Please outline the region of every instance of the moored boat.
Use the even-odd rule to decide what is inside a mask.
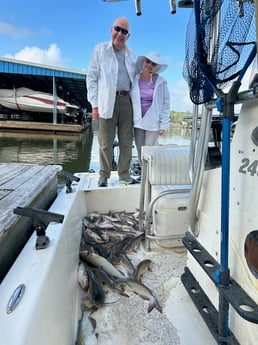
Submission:
[[[16,110],[21,111],[36,112],[47,113],[53,113],[55,105],[56,107],[57,113],[64,114],[69,114],[79,110],[78,106],[65,101],[59,97],[54,98],[53,94],[43,92],[39,91],[35,91],[24,87],[9,89],[0,89],[0,105],[8,109]]]

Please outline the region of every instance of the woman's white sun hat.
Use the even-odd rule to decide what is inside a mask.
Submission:
[[[158,67],[157,72],[158,73],[162,72],[166,70],[168,66],[163,60],[158,52],[154,51],[152,51],[146,54],[147,55],[140,56],[137,58],[136,67],[136,72],[139,73],[143,71],[143,63],[145,58],[159,65],[159,69]]]

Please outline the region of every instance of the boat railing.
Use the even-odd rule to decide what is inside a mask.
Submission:
[[[191,188],[191,184],[188,167],[189,155],[189,146],[165,145],[167,146],[146,146],[142,148],[142,179],[140,193],[140,204],[139,208],[140,218],[140,230],[144,231],[146,236],[146,249],[150,250],[150,241],[154,240],[158,241],[171,239],[173,241],[177,238],[182,238],[184,231],[170,230],[167,226],[173,222],[173,214],[179,212],[176,217],[185,219],[188,212],[188,204]],[[164,224],[160,226],[162,213],[166,219]],[[180,200],[180,206],[173,204],[176,200]],[[160,199],[166,197],[163,204],[159,204]],[[160,220],[159,225],[153,220],[157,218]]]
[[[207,155],[208,149],[208,144],[210,136],[210,131],[212,114],[212,110],[209,110],[202,106],[202,119],[199,131],[199,137],[197,134],[197,122],[193,122],[193,129],[192,138],[195,138],[191,141],[190,150],[189,160],[190,172],[189,172],[191,179],[192,183],[192,187],[189,206],[190,211],[189,218],[189,230],[197,236],[199,232],[198,222],[196,214],[200,196],[203,179],[204,172],[205,168],[205,163]],[[199,114],[194,114],[196,118]],[[198,106],[197,111],[198,113]]]
[[[178,236],[173,233],[166,235],[158,235],[155,233],[155,229],[151,227],[151,226],[153,222],[153,217],[154,207],[158,201],[162,198],[166,196],[172,195],[185,194],[188,196],[191,191],[192,186],[191,185],[187,185],[181,186],[181,185],[176,188],[163,191],[156,195],[151,201],[147,209],[145,217],[145,223],[144,227],[145,235],[145,248],[146,250],[150,250],[150,241],[153,240],[158,241],[169,240],[173,240],[178,238]]]

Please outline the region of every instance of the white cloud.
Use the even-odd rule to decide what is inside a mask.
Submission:
[[[180,112],[184,112],[188,111],[192,112],[193,108],[193,104],[190,99],[188,86],[185,80],[181,79],[171,84],[170,83],[169,87],[171,99],[171,110],[179,111]]]
[[[188,111],[193,112],[193,104],[190,99],[188,86],[184,78],[177,81],[169,84],[169,87],[171,99],[171,110],[182,112]],[[256,71],[258,75],[258,68],[256,60],[255,60],[252,66],[248,68],[242,80],[241,85],[239,92],[249,90],[249,85]],[[235,107],[236,112],[240,112],[239,111],[241,104],[237,104]],[[222,90],[225,93],[227,93],[230,87],[230,86]]]
[[[21,37],[30,35],[31,33],[28,29],[20,27],[16,27],[10,24],[2,22],[0,22],[0,35],[6,35],[10,36],[14,38],[19,38]]]
[[[249,87],[249,85],[252,79],[252,74],[255,73],[255,68],[253,66],[250,66],[247,70],[244,76],[241,84],[240,91],[243,91],[248,89]],[[254,68],[254,70],[252,69]],[[257,69],[256,70],[257,72]]]
[[[60,66],[66,66],[66,60],[62,57],[61,50],[57,45],[57,44],[54,43],[49,45],[48,49],[43,49],[35,46],[33,47],[26,47],[21,50],[14,55],[13,56],[9,54],[4,57],[12,58],[29,62],[39,63],[42,64]]]

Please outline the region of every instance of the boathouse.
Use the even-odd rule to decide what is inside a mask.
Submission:
[[[90,112],[90,105],[87,99],[86,72],[59,67],[40,64],[0,57],[0,89],[10,89],[24,87],[39,91],[50,93],[65,100],[66,101],[76,105],[81,108],[86,110],[86,112]],[[56,115],[54,110],[53,115],[53,123],[56,123]]]

